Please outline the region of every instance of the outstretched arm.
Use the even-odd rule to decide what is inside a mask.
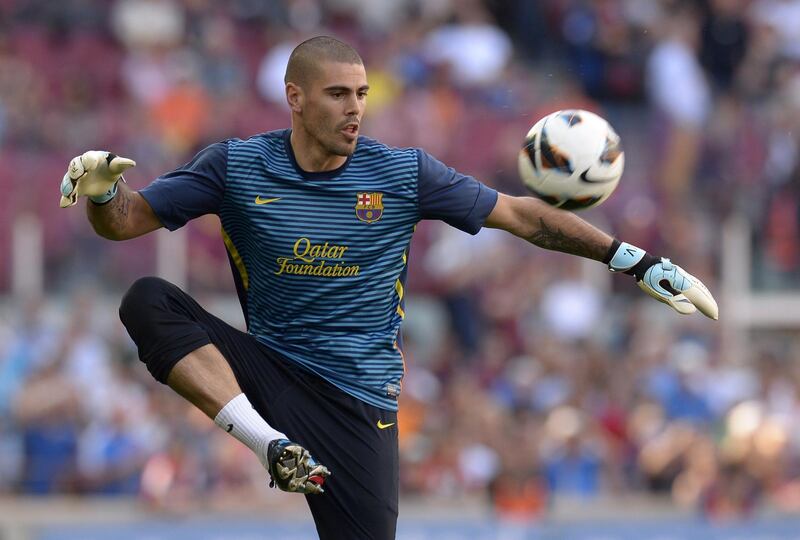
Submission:
[[[126,240],[140,236],[162,227],[161,223],[148,203],[139,193],[129,188],[124,182],[119,182],[117,189],[117,193],[109,202],[98,204],[88,200],[86,205],[88,219],[98,235],[111,240]]]
[[[77,203],[78,198],[84,196],[88,197],[87,208],[88,218],[94,229],[99,235],[112,240],[123,240],[136,237],[160,228],[162,224],[150,206],[140,194],[131,190],[122,180],[122,172],[136,165],[134,161],[109,152],[92,150],[72,159],[60,185],[61,196],[60,203],[61,208],[73,206]]]
[[[554,208],[537,199],[528,197],[513,197],[499,193],[497,203],[485,221],[485,226],[505,230],[542,248],[559,251],[592,259],[606,263],[610,271],[633,275],[642,290],[659,301],[667,304],[683,315],[699,310],[712,319],[718,319],[718,308],[714,298],[702,282],[665,258],[656,257],[637,247],[617,240],[570,212]]]
[[[190,220],[201,215],[218,212],[223,197],[227,168],[227,142],[211,144],[196,154],[191,161],[172,171],[163,174],[140,191],[133,191],[121,180],[123,171],[136,165],[134,161],[106,151],[88,151],[72,159],[60,185],[61,196],[60,207],[69,207],[75,205],[80,197],[88,196],[87,213],[90,222],[99,235],[112,240],[124,240],[140,236],[163,226],[171,230],[178,229]]]
[[[514,197],[498,193],[498,201],[486,220],[485,226],[505,230],[540,247],[580,256],[604,262],[614,242],[612,237],[570,212],[555,208],[538,199],[530,197]]]

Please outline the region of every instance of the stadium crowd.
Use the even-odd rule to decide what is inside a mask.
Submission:
[[[151,237],[114,245],[95,236],[82,212],[57,209],[56,187],[70,158],[89,148],[107,148],[138,161],[127,181],[138,188],[211,142],[288,126],[282,78],[289,52],[303,37],[330,32],[353,44],[363,54],[371,87],[364,133],[394,146],[421,146],[445,162],[507,193],[523,194],[515,163],[522,136],[538,117],[561,108],[588,108],[606,116],[621,134],[626,153],[626,175],[614,196],[586,217],[629,242],[669,255],[718,291],[721,222],[741,212],[761,231],[754,252],[757,269],[753,286],[768,289],[797,289],[800,254],[798,189],[800,185],[800,0],[637,1],[633,0],[369,0],[236,0],[219,4],[210,0],[0,1],[0,265],[0,292],[10,293],[12,226],[21,216],[35,215],[43,224],[46,286],[40,298],[13,298],[0,329],[0,493],[136,495],[160,508],[256,503],[268,494],[266,475],[250,452],[189,406],[151,380],[116,317],[114,302],[136,277],[154,272],[156,251]],[[715,518],[747,515],[764,507],[800,511],[800,363],[796,340],[771,340],[740,362],[727,359],[718,326],[699,317],[681,318],[647,298],[623,275],[607,291],[585,281],[583,261],[534,248],[490,229],[472,238],[438,223],[422,223],[412,245],[405,340],[408,366],[401,402],[401,492],[450,497],[483,493],[500,515],[532,520],[545,515],[554,496],[590,498],[633,493],[654,493]],[[195,295],[234,293],[217,218],[208,215],[188,226],[188,286]]]

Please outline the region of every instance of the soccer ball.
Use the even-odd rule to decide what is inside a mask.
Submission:
[[[594,113],[577,110],[561,110],[550,114],[539,120],[528,132],[518,158],[519,173],[526,187],[535,195],[551,205],[569,210],[579,210],[596,206],[609,197],[616,187],[624,170],[624,156],[619,137],[607,121]]]

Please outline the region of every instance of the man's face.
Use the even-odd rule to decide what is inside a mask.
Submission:
[[[342,156],[349,156],[355,151],[360,124],[366,107],[366,98],[368,87],[364,65],[333,62],[323,62],[315,75],[303,92],[302,110],[299,116],[305,129],[325,151],[333,155]]]

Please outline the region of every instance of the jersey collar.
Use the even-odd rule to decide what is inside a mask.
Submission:
[[[292,129],[290,128],[285,130],[284,139],[284,144],[287,155],[292,165],[298,174],[307,179],[331,179],[336,177],[342,173],[347,167],[352,159],[355,152],[347,157],[346,161],[339,167],[335,169],[327,171],[311,172],[303,170],[297,162],[295,156],[290,140]]]

